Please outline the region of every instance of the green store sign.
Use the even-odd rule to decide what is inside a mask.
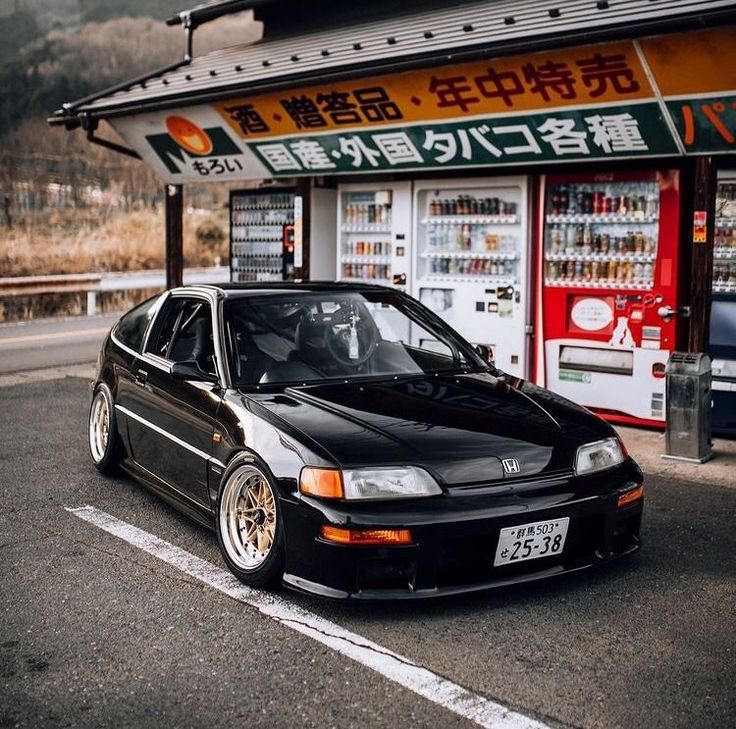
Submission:
[[[262,140],[245,143],[275,176],[283,176],[504,165],[523,163],[616,159],[678,154],[679,150],[671,135],[662,133],[667,126],[658,104],[654,101],[600,108],[589,108],[510,116],[477,118],[458,122],[425,123],[367,131],[357,131]]]

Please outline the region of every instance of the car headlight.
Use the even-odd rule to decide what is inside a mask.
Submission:
[[[612,437],[581,446],[577,449],[575,467],[576,475],[582,475],[608,469],[621,463],[627,458],[618,438]]]
[[[424,497],[442,494],[442,490],[429,473],[418,467],[383,468],[342,470],[306,467],[302,470],[299,487],[302,493],[324,498],[354,500],[377,500]]]

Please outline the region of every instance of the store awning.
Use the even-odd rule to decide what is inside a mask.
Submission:
[[[492,2],[487,1],[410,14],[290,37],[280,37],[252,44],[232,47],[178,63],[90,97],[66,104],[55,112],[49,123],[65,125],[68,129],[93,125],[98,120],[178,107],[302,85],[438,65],[549,48],[711,26],[736,18],[735,0],[525,0]],[[233,12],[258,5],[258,0],[248,3],[230,1],[222,4]],[[176,17],[184,24],[185,15]]]

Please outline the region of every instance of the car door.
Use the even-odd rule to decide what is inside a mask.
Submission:
[[[129,440],[133,457],[136,463],[166,482],[172,488],[189,499],[210,507],[207,483],[208,461],[211,456],[217,411],[221,401],[221,392],[218,385],[208,382],[175,379],[170,373],[174,362],[195,361],[203,371],[216,375],[217,369],[213,338],[214,322],[211,304],[206,296],[174,293],[165,302],[145,345],[143,354],[133,367],[137,393],[128,409]]]

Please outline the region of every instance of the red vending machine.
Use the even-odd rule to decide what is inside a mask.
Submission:
[[[551,176],[542,179],[543,214],[539,229],[541,294],[537,314],[537,331],[543,334],[537,341],[537,378],[550,389],[593,410],[612,422],[664,427],[665,368],[670,352],[674,350],[677,324],[678,245],[680,204],[678,171],[661,171]]]

